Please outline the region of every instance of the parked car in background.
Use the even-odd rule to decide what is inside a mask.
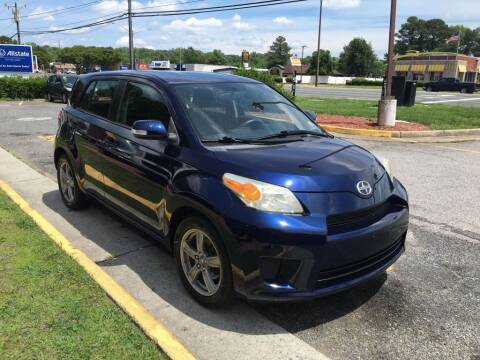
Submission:
[[[78,77],[77,75],[65,74],[56,74],[54,75],[50,75],[47,80],[47,97],[48,101],[52,102],[55,100],[60,100],[64,103],[68,103],[69,98],[74,84]]]
[[[334,137],[315,123],[316,114],[303,111],[282,95],[261,82],[228,74],[158,71],[119,71],[81,75],[75,84],[69,105],[60,111],[54,154],[60,193],[65,206],[78,210],[90,198],[96,199],[113,211],[163,243],[174,254],[179,275],[185,287],[196,300],[205,305],[218,306],[228,303],[235,293],[246,299],[264,301],[284,301],[315,298],[347,289],[383,273],[404,251],[409,221],[408,197],[405,188],[393,175],[387,161],[354,144]]]
[[[466,93],[473,93],[478,90],[478,85],[472,82],[461,82],[454,78],[444,78],[435,82],[429,82],[425,83],[423,89],[430,92],[435,91],[435,92],[442,91],[446,91]]]

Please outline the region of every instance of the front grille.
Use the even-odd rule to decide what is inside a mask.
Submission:
[[[361,261],[344,266],[319,272],[317,276],[317,286],[327,286],[333,283],[343,281],[363,275],[378,269],[387,264],[399,254],[403,249],[406,236],[406,232],[389,247],[370,257]]]
[[[353,212],[327,216],[327,230],[329,235],[332,235],[357,229],[368,226],[380,220],[387,214],[395,210],[399,207],[390,201],[386,201],[381,204],[377,205]]]

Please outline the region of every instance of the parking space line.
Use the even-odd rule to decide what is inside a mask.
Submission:
[[[435,145],[435,147],[440,148],[457,151],[480,155],[480,151],[468,149],[465,149],[454,147],[449,146]]]
[[[38,137],[38,138],[49,142],[53,142],[55,138],[55,135],[41,135],[39,136]]]
[[[173,360],[194,360],[195,358],[175,337],[169,330],[152,315],[148,311],[148,310],[118,283],[99,266],[89,258],[81,251],[74,247],[70,241],[51,224],[38,212],[31,207],[10,185],[0,179],[0,188],[48,235],[64,252],[75,260],[102,288],[138,325],[145,333],[150,338],[157,343],[162,350]]]
[[[454,99],[449,99],[433,101],[424,101],[421,103],[426,104],[432,104],[443,103],[456,102],[475,101],[480,101],[480,97],[476,98],[472,98]]]

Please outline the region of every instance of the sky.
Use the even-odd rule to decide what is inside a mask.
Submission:
[[[292,53],[301,55],[301,46],[306,44],[305,57],[316,49],[318,28],[319,0],[310,0],[303,2],[278,6],[215,13],[168,17],[134,18],[134,46],[161,49],[192,46],[197,49],[208,51],[219,49],[228,54],[240,54],[243,49],[265,53],[278,34],[284,36],[292,48]],[[390,0],[324,0],[324,6],[321,47],[330,50],[336,57],[353,37],[362,37],[371,43],[376,53],[381,57],[386,52],[388,36]],[[17,0],[20,5],[21,16],[27,16],[21,20],[21,29],[26,30],[51,30],[87,23],[125,11],[128,3],[124,0],[104,0],[95,2],[91,0]],[[410,15],[426,19],[433,18],[442,18],[450,25],[463,24],[470,27],[480,27],[480,0],[398,0],[397,29]],[[127,19],[112,24],[62,33],[39,35],[24,35],[22,41],[61,47],[77,44],[115,47],[128,46]],[[246,0],[132,0],[134,11],[170,10],[222,5],[252,1]],[[8,18],[12,15],[7,8],[0,7],[0,34],[11,36],[16,33],[15,24]],[[63,13],[50,12],[83,4],[89,5],[78,9],[67,10]]]

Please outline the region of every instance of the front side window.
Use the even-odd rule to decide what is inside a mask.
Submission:
[[[116,80],[102,80],[100,81],[92,82],[88,87],[83,96],[80,104],[80,108],[91,113],[99,116],[105,118],[109,118],[109,115],[112,110],[112,106],[116,90],[119,82]]]
[[[154,88],[148,85],[131,82],[127,84],[124,98],[120,121],[128,126],[132,126],[135,121],[140,120],[158,120],[163,122],[166,128],[168,128],[170,118],[170,114],[162,95]]]
[[[214,83],[212,84],[180,84],[175,86],[175,92],[187,115],[202,141],[209,141],[227,137],[241,139],[256,139],[273,135],[285,131],[309,131],[319,132],[323,131],[287,99],[269,87],[263,84],[241,83]]]

